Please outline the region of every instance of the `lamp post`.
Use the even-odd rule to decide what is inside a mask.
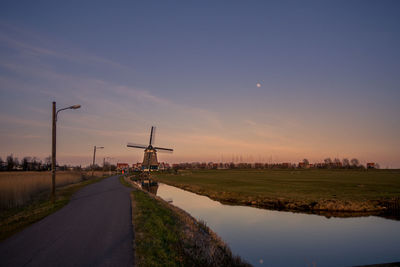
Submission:
[[[59,112],[64,110],[71,109],[78,109],[82,106],[78,105],[75,105],[64,108],[57,110],[56,109],[56,103],[54,100],[52,103],[52,201],[54,204],[55,200],[55,189],[56,169],[56,124]]]
[[[104,147],[100,147],[94,146],[93,160],[92,169],[92,178],[94,175],[95,161],[96,149],[104,149]]]

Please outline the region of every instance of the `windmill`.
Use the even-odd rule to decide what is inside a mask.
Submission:
[[[142,166],[142,170],[147,171],[158,170],[157,150],[158,151],[169,152],[173,152],[173,149],[168,148],[154,147],[153,146],[154,141],[155,137],[155,127],[153,126],[152,125],[151,130],[149,144],[148,146],[130,143],[127,144],[127,147],[130,147],[144,149],[144,156]]]

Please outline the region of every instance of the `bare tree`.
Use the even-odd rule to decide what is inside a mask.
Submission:
[[[31,161],[31,157],[25,157],[21,160],[23,161],[21,162],[23,170],[26,171],[30,170],[29,165]]]
[[[51,168],[51,156],[49,156],[44,159],[44,163],[46,167],[46,169],[50,170]]]
[[[335,157],[334,162],[337,168],[341,167],[342,164],[340,159],[336,158]]]
[[[343,167],[345,168],[349,168],[350,167],[350,163],[349,159],[345,158],[342,160]]]
[[[326,158],[324,159],[325,167],[326,167],[330,168],[332,163],[332,162],[331,158]]]
[[[6,162],[7,160],[7,170],[9,171],[13,170],[14,166],[15,166],[15,162],[12,154],[8,156],[7,157]]]
[[[41,160],[40,161],[37,157],[33,157],[31,163],[32,161],[32,170],[40,170],[41,168],[42,163]]]
[[[359,166],[359,160],[355,158],[354,158],[350,160],[351,165],[356,168],[357,167]]]
[[[20,166],[20,162],[18,158],[16,156],[14,159],[14,163],[16,167]]]

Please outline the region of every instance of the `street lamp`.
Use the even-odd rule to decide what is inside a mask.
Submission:
[[[94,176],[94,172],[95,162],[96,149],[104,149],[104,147],[100,147],[94,146],[93,160],[92,169],[92,177]]]
[[[54,100],[52,103],[52,201],[54,204],[55,200],[55,188],[56,168],[56,124],[59,112],[64,110],[71,109],[78,109],[82,106],[78,105],[75,105],[64,108],[57,110],[56,109],[56,103]]]

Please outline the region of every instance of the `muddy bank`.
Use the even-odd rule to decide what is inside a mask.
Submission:
[[[228,205],[237,205],[250,206],[273,210],[287,211],[316,214],[328,217],[355,217],[375,215],[376,216],[381,216],[393,219],[400,219],[399,204],[399,198],[375,200],[367,200],[360,202],[336,199],[318,199],[310,201],[303,200],[289,199],[283,197],[279,198],[273,198],[250,196],[246,196],[229,192],[221,192],[207,191],[200,187],[191,185],[162,181],[162,182],[197,194],[206,196],[212,199]]]

